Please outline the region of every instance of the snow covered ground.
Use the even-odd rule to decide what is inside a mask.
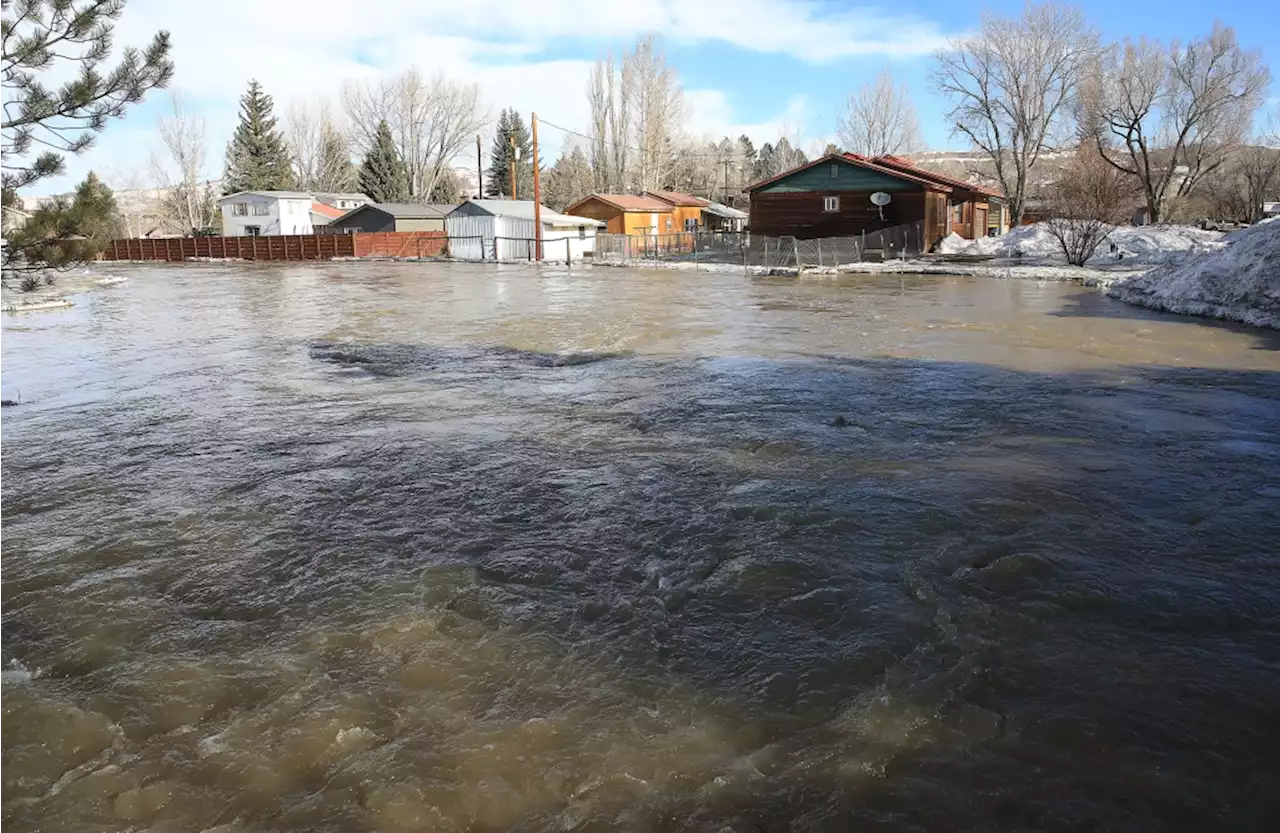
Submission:
[[[1165,311],[1223,319],[1280,329],[1280,222],[1264,222],[1228,235],[1220,246],[1210,251],[1190,251],[1143,274],[1114,282],[1107,290],[1108,295],[1126,302]]]
[[[1160,263],[1186,252],[1212,251],[1224,246],[1225,235],[1220,232],[1204,230],[1189,226],[1157,225],[1153,226],[1121,226],[1113,229],[1090,261],[1090,265],[1112,262],[1132,265],[1141,264],[1148,265]],[[1044,222],[1016,228],[999,237],[966,240],[953,233],[938,244],[939,254],[989,256],[1005,258],[1019,257],[1028,260],[1064,262],[1059,242],[1048,231]],[[1113,244],[1117,251],[1110,251]]]

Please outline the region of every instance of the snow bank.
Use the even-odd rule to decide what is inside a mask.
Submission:
[[[1110,260],[1136,264],[1154,264],[1163,262],[1173,253],[1214,250],[1224,245],[1226,236],[1220,232],[1204,230],[1188,226],[1160,225],[1139,227],[1120,226],[1113,229],[1090,261],[1101,263]],[[1043,222],[1018,227],[1001,236],[968,241],[953,233],[938,244],[938,253],[954,255],[977,255],[1007,258],[1018,257],[1029,259],[1063,260],[1061,248]],[[1116,254],[1109,251],[1112,243],[1118,248]]]
[[[1280,223],[1265,223],[1232,233],[1223,248],[1208,252],[1188,251],[1180,257],[1143,274],[1112,283],[1106,293],[1125,302],[1171,312],[1211,317],[1280,329]]]

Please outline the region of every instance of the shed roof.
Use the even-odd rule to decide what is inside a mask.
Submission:
[[[690,206],[705,207],[710,205],[710,201],[702,198],[680,192],[668,191],[645,191],[646,196],[652,197],[669,204],[677,206]]]
[[[862,155],[851,153],[833,153],[747,186],[742,190],[751,192],[805,170],[834,161],[844,162],[921,185],[930,190],[945,192],[951,192],[952,186],[914,174],[877,164]]]
[[[595,199],[625,212],[669,212],[672,205],[649,196],[639,196],[627,194],[594,193],[568,207],[567,211],[572,211],[591,199]]]
[[[749,216],[746,212],[718,203],[712,202],[703,207],[703,211],[727,219],[746,220]]]
[[[893,155],[881,155],[869,160],[876,164],[902,171],[960,189],[967,190],[993,197],[1003,198],[1004,194],[997,190],[975,183],[947,176],[931,170],[920,168],[905,158]]]
[[[290,191],[258,190],[260,191],[242,191],[227,195],[218,200],[219,204],[237,197],[250,196],[259,196],[278,199],[304,199],[309,201],[313,198],[311,194],[306,192]]]
[[[372,202],[370,197],[362,193],[350,192],[352,193],[324,192],[318,192],[314,195],[318,198],[326,197],[331,199],[354,200],[363,200],[367,202]]]
[[[365,211],[374,210],[397,219],[441,219],[457,206],[450,204],[381,203],[366,203],[366,204],[342,213],[341,219],[346,219]]]
[[[471,206],[493,216],[532,220],[534,216],[534,202],[527,200],[470,200],[455,207]],[[555,212],[545,206],[541,206],[540,213],[541,222],[545,225],[577,225],[605,226],[603,222],[594,219]]]

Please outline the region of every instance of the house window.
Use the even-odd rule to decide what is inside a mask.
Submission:
[[[581,241],[586,239],[586,226],[578,226],[578,236]]]
[[[245,233],[249,236],[255,237],[260,236],[261,232],[261,227],[254,225],[250,225],[245,227]]]
[[[952,208],[952,221],[955,223],[959,223],[963,222],[963,203],[955,203]]]
[[[673,228],[674,224],[673,218],[668,217],[666,223],[667,230],[669,231]]]
[[[839,177],[839,165],[833,162],[830,166],[830,178],[834,179]]]
[[[248,205],[245,203],[234,203],[232,206],[232,212],[233,216],[248,216]]]
[[[840,209],[838,196],[825,196],[823,204],[823,212],[838,212]]]
[[[269,213],[267,204],[260,202],[252,204],[252,214],[255,216],[265,216]]]

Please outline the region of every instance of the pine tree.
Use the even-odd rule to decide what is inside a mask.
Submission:
[[[21,250],[28,261],[54,268],[94,260],[109,241],[120,235],[120,224],[118,208],[112,191],[91,171],[76,188],[71,199],[61,197],[36,209],[23,225],[11,233],[9,243]]]
[[[532,199],[532,177],[533,167],[531,134],[517,110],[505,108],[500,115],[498,129],[491,148],[489,169],[486,174],[486,195],[494,197],[511,197],[509,162],[511,158],[511,138],[514,137],[519,158],[516,164],[516,196],[522,199]]]
[[[244,191],[277,190],[289,190],[297,186],[286,145],[276,125],[271,97],[264,93],[256,80],[251,80],[247,92],[241,99],[240,122],[227,149],[224,182],[224,193],[229,194]]]
[[[389,125],[384,120],[379,123],[372,146],[363,161],[358,173],[358,185],[360,190],[375,202],[406,202],[410,195],[408,175],[404,165],[397,153]]]
[[[760,149],[756,159],[754,179],[758,181],[772,177],[776,172],[775,168],[776,164],[775,151],[771,143],[766,142]]]

